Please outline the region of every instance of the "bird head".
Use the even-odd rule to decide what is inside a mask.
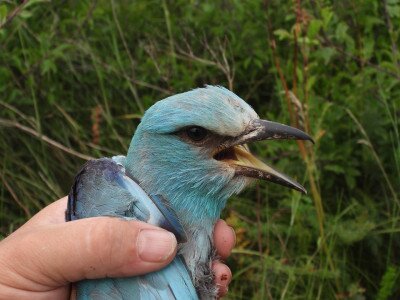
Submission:
[[[217,219],[228,198],[233,194],[238,193],[255,178],[271,181],[302,192],[306,191],[300,184],[270,167],[251,154],[246,144],[255,141],[277,139],[289,139],[312,140],[307,134],[295,128],[270,121],[260,119],[256,112],[244,101],[232,92],[222,87],[208,86],[172,96],[158,102],[147,110],[132,140],[125,163],[127,171],[140,182],[141,186],[150,194],[161,194],[167,199],[180,216],[190,223],[194,220]]]

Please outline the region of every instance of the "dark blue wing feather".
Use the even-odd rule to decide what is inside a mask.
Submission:
[[[161,196],[157,195],[148,196],[133,178],[127,175],[123,166],[113,159],[104,158],[96,160],[89,161],[78,174],[69,195],[66,217],[68,221],[97,216],[113,216],[140,220],[161,227],[174,233],[179,242],[186,240],[185,232],[175,213]],[[197,299],[197,295],[192,282],[191,277],[182,258],[176,257],[170,265],[160,271],[137,277],[110,279],[86,280],[78,283],[78,299]]]
[[[164,218],[160,218],[160,223],[158,226],[167,230],[175,234],[177,238],[178,243],[186,242],[186,234],[177,216],[173,210],[169,208],[168,204],[164,198],[160,195],[150,195],[150,197],[159,210],[163,215]]]
[[[86,163],[76,177],[68,199],[67,217],[67,221],[96,216],[110,216],[134,218],[163,228],[175,234],[179,242],[183,242],[187,239],[184,230],[175,213],[160,195],[147,195],[134,179],[130,178],[125,172],[124,167],[108,157],[96,160],[92,160]]]

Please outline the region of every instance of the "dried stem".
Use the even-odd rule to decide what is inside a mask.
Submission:
[[[0,25],[0,29],[1,29],[6,26],[21,12],[24,7],[28,2],[30,0],[23,0],[21,4],[14,9],[7,17],[5,22],[1,24]]]
[[[17,204],[24,212],[27,218],[29,218],[32,216],[29,210],[20,200],[12,188],[9,184],[5,177],[0,172],[0,178],[6,188],[11,195],[14,200]]]
[[[176,47],[178,54],[176,54],[177,57],[183,59],[190,60],[201,63],[206,65],[210,65],[215,67],[222,71],[226,78],[228,82],[228,88],[233,91],[233,86],[235,75],[235,68],[231,66],[227,58],[225,46],[219,41],[218,49],[219,51],[217,52],[210,47],[206,40],[204,42],[204,46],[208,53],[209,52],[213,60],[206,59],[195,55],[189,45],[187,43],[188,49],[184,50],[178,47]]]
[[[290,91],[279,61],[279,57],[276,50],[277,46],[273,33],[273,29],[269,18],[267,21],[267,30],[273,59],[282,85],[284,89],[291,125],[298,127],[299,125],[299,119],[301,111],[305,112],[302,115],[305,120],[306,131],[309,129],[309,125],[307,106],[305,106],[299,100],[300,110],[297,114],[293,106],[292,98],[298,99],[296,94],[297,88],[297,76],[296,72],[298,61],[298,37],[301,32],[302,19],[301,4],[301,0],[296,0],[295,4],[296,18],[296,22],[294,30],[294,59],[293,64],[294,68],[293,73],[293,92]],[[326,255],[328,263],[332,271],[334,271],[335,267],[327,246],[324,228],[324,212],[321,195],[318,186],[315,174],[316,172],[314,153],[312,149],[305,146],[304,141],[297,141],[297,142],[301,155],[307,166],[307,172],[316,211],[318,220],[321,244],[322,248]],[[264,3],[268,14],[269,1],[265,0]],[[339,290],[339,285],[337,281],[336,285]]]
[[[13,127],[30,134],[35,137],[47,143],[52,146],[72,155],[78,157],[82,159],[87,160],[93,159],[93,157],[80,153],[61,144],[48,137],[45,135],[41,134],[33,129],[23,125],[15,121],[0,118],[0,126],[9,127]]]

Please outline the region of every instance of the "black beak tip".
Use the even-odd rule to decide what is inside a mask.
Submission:
[[[259,119],[255,119],[252,124],[253,128],[259,131],[258,135],[255,137],[259,140],[274,139],[288,139],[303,140],[307,140],[315,144],[315,141],[305,132],[297,128],[282,124],[270,121]]]
[[[295,184],[297,185],[292,186],[292,188],[300,192],[305,195],[307,195],[307,190],[301,185],[297,183]]]
[[[315,144],[314,138],[313,140],[310,136],[308,136],[307,134],[307,139],[306,140],[310,141],[314,146]]]
[[[310,141],[313,144],[315,144],[315,142],[313,138],[308,134],[307,133],[296,128],[294,129],[296,129],[296,133],[297,133],[294,137],[300,140]]]

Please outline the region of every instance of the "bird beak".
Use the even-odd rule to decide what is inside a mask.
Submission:
[[[249,142],[264,140],[284,139],[308,140],[314,143],[311,137],[304,132],[296,128],[274,122],[258,119],[249,124],[245,133],[222,144],[218,151],[214,156],[215,159],[228,163],[235,168],[235,175],[239,176],[243,176],[261,179],[269,181],[306,193],[305,188],[294,180],[275,170],[261,161],[251,154],[246,144]]]

